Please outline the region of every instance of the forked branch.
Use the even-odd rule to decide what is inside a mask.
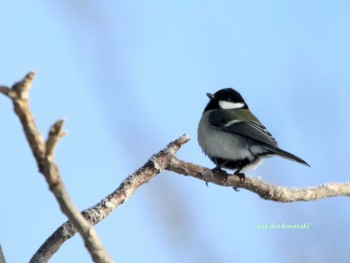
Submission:
[[[105,218],[116,208],[123,203],[142,185],[164,170],[170,171],[187,176],[191,176],[206,182],[222,186],[235,187],[248,190],[259,195],[263,199],[279,202],[285,202],[308,201],[329,197],[342,196],[350,196],[350,183],[329,183],[314,187],[306,188],[288,188],[274,185],[254,178],[247,177],[242,184],[238,176],[229,176],[225,182],[226,174],[191,163],[180,160],[175,156],[176,153],[182,145],[189,141],[189,136],[185,134],[171,143],[165,148],[153,156],[140,168],[124,180],[117,189],[94,206],[81,212],[91,224],[97,224]],[[62,225],[46,240],[33,257],[31,262],[41,262],[37,260],[45,259],[44,263],[54,254],[65,241],[73,236],[77,232],[68,220]]]
[[[44,175],[50,189],[59,204],[62,211],[69,219],[82,236],[85,244],[92,257],[95,262],[113,262],[109,255],[103,247],[95,231],[92,226],[82,215],[72,202],[67,192],[61,179],[58,167],[54,161],[54,150],[59,140],[64,134],[62,130],[63,120],[57,121],[51,128],[46,142],[45,143],[40,132],[37,127],[30,109],[29,100],[29,90],[35,75],[35,72],[29,72],[22,80],[15,84],[10,88],[4,86],[0,86],[0,92],[10,98],[13,102],[14,110],[19,118],[27,140],[35,158],[40,172]]]
[[[254,178],[246,177],[243,184],[237,176],[230,176],[225,180],[226,174],[217,170],[214,171],[198,165],[180,160],[176,157],[176,153],[190,138],[186,134],[167,145],[167,147],[151,157],[144,165],[124,180],[118,188],[94,206],[79,213],[70,200],[61,181],[58,168],[54,161],[54,151],[59,139],[64,135],[62,128],[64,121],[60,119],[51,127],[48,138],[45,143],[37,128],[29,107],[29,96],[28,91],[35,73],[29,73],[23,80],[9,88],[0,85],[0,92],[12,99],[15,111],[19,118],[32,151],[38,164],[39,170],[44,175],[62,210],[70,220],[61,225],[42,245],[29,262],[47,262],[66,240],[71,238],[78,230],[83,237],[89,251],[96,262],[112,262],[100,243],[95,232],[91,226],[98,223],[108,216],[113,210],[123,203],[142,185],[164,170],[170,171],[187,176],[191,176],[206,182],[219,185],[245,189],[257,194],[263,199],[281,202],[309,201],[323,198],[339,196],[350,196],[350,182],[344,183],[329,183],[307,188],[288,188],[274,185]]]

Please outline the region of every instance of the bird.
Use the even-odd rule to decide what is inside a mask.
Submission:
[[[203,112],[198,125],[197,133],[198,142],[202,150],[216,166],[212,169],[223,171],[222,168],[236,171],[232,175],[237,175],[240,179],[241,184],[245,179],[245,175],[242,171],[256,168],[267,157],[278,156],[295,161],[306,166],[310,166],[307,162],[295,155],[279,148],[276,140],[271,134],[250,111],[247,104],[239,92],[231,88],[227,88],[216,91],[214,94],[207,93],[209,100]],[[226,182],[228,174],[224,171],[226,174]]]

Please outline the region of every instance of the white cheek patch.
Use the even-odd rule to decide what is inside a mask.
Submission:
[[[227,101],[219,100],[219,105],[221,109],[237,109],[242,108],[244,107],[244,103],[239,102],[235,103],[236,102],[231,102]]]

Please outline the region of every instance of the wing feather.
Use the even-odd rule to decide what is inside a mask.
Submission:
[[[247,110],[238,110],[234,109],[232,110],[213,110],[210,115],[209,122],[214,126],[223,131],[230,133],[235,134],[249,138],[262,143],[277,147],[277,143],[269,131],[258,121],[256,117]]]

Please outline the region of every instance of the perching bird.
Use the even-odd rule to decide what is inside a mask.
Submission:
[[[238,92],[231,88],[218,90],[215,94],[206,93],[210,100],[204,110],[198,126],[198,142],[203,151],[216,165],[215,169],[227,168],[235,171],[234,175],[240,176],[240,182],[244,182],[245,176],[242,170],[254,168],[261,163],[263,158],[269,157],[275,155],[299,162],[304,165],[309,166],[304,160],[290,153],[279,148],[276,141],[268,131],[250,111],[242,96]]]

